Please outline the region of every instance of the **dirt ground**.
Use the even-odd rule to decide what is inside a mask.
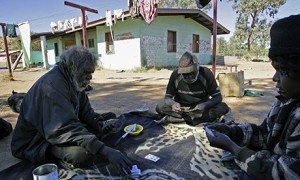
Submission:
[[[88,92],[91,103],[95,110],[100,113],[110,111],[114,112],[118,115],[128,112],[144,105],[149,107],[151,111],[155,111],[155,105],[163,99],[166,87],[171,71],[169,70],[151,71],[144,73],[134,73],[129,71],[121,72],[106,70],[96,70],[93,76],[92,84],[93,90]],[[264,95],[260,97],[242,96],[244,97],[224,97],[223,100],[231,107],[233,115],[237,122],[243,122],[260,123],[266,115],[273,101],[273,98],[276,93],[272,79],[274,72],[270,62],[250,62],[240,61],[238,67],[238,71],[244,71],[245,89],[259,92]],[[27,92],[37,79],[47,72],[47,70],[39,69],[32,69],[27,71],[18,70],[13,72],[14,81],[11,81],[7,78],[8,70],[0,70],[0,117],[10,122],[15,126],[18,114],[11,111],[7,103],[7,99],[11,94],[12,90],[19,92]],[[0,141],[0,151],[1,157],[6,156],[11,156],[8,145],[11,137]],[[7,157],[10,162],[4,163],[1,158],[0,165],[0,171],[10,165],[14,164],[17,160]],[[229,70],[222,67],[217,67],[216,74],[230,72]],[[251,85],[248,84],[249,80],[253,81]],[[210,68],[211,66],[206,66]]]

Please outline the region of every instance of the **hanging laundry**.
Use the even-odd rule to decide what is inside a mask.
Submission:
[[[54,22],[51,22],[50,24],[51,30],[54,35],[55,31],[56,30],[58,29],[58,25]]]
[[[151,23],[156,15],[157,8],[159,3],[159,0],[140,0],[140,4],[139,9],[140,13],[146,22],[149,24]]]
[[[128,6],[129,10],[133,5],[133,1],[135,0],[128,0]]]
[[[86,26],[88,25],[88,20],[89,20],[87,15],[85,16]]]
[[[60,31],[63,30],[64,26],[64,22],[62,21],[58,21],[57,25],[58,23],[58,28],[56,28]]]
[[[72,26],[69,20],[67,18],[64,22],[64,26],[63,24],[64,28],[64,30],[66,30],[70,28],[72,28]]]
[[[72,30],[75,30],[75,25],[73,24],[77,23],[77,19],[75,18],[74,18],[70,19],[70,21]]]
[[[17,27],[13,24],[6,24],[6,36],[11,37],[9,38],[16,37],[17,37],[16,28]]]
[[[130,5],[129,12],[132,18],[135,18],[139,16],[139,7],[138,9],[139,5],[139,1],[137,0],[131,0],[127,3]]]
[[[78,19],[78,25],[81,26],[82,26],[82,19],[81,15]]]
[[[114,10],[114,21],[116,24],[117,19],[122,19],[123,22],[124,20],[124,14],[122,9],[116,9],[118,10]]]
[[[106,13],[106,26],[112,26],[112,18],[111,11],[107,10]]]

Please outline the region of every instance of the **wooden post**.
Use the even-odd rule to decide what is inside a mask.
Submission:
[[[47,53],[46,48],[47,50],[46,45],[46,38],[45,36],[41,36],[40,38],[42,53],[43,63],[43,67],[46,69],[50,68],[49,67],[48,59],[47,57]]]
[[[212,55],[213,53],[212,60],[212,71],[215,77],[216,75],[216,43],[217,27],[217,0],[214,0],[213,11],[213,50]]]
[[[64,3],[65,5],[80,9],[81,9],[82,17],[82,26],[83,42],[83,47],[87,47],[87,39],[86,26],[86,22],[85,11],[93,12],[94,13],[98,14],[98,11],[94,9],[93,9],[83,6],[76,4],[66,1]]]
[[[5,27],[6,24],[4,23],[0,23],[1,27],[2,25],[2,30],[4,41],[5,48],[7,61],[9,72],[10,80],[13,80],[13,78],[11,66],[9,54],[9,51],[7,41]]]

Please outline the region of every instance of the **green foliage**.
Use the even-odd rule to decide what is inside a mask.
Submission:
[[[7,42],[9,50],[20,50],[22,49],[21,44],[20,36],[17,37],[13,38],[11,38],[7,37]],[[0,49],[3,50],[5,49],[4,40],[4,39],[2,36],[0,39]]]
[[[159,7],[162,8],[171,8],[188,9],[198,9],[197,5],[195,0],[160,0]],[[212,2],[211,2],[203,8],[201,10],[205,12],[208,12],[210,8],[211,10],[212,4]]]
[[[41,42],[39,41],[34,41],[33,43],[32,41],[31,48],[32,46],[32,51],[41,51]]]
[[[246,44],[242,44],[241,46],[241,43],[238,38],[235,38],[238,36],[232,36],[228,42],[222,37],[221,38],[217,38],[217,54],[223,56],[236,56],[242,58],[243,60],[250,61],[259,60],[263,61],[267,61],[266,57],[267,57],[268,50],[264,44],[256,45],[258,44],[253,44],[252,52],[251,55],[248,53]]]
[[[235,39],[238,39],[241,45],[243,44],[247,46],[248,53],[251,53],[252,49],[252,46],[266,47],[268,43],[269,35],[269,30],[273,21],[268,20],[268,17],[274,18],[274,16],[278,11],[279,7],[286,3],[286,0],[258,0],[260,1],[254,0],[226,0],[229,2],[234,2],[232,7],[238,15],[236,22],[236,27],[234,37],[235,35]]]
[[[7,41],[9,50],[20,50],[22,49],[21,40],[20,36],[16,36],[18,37],[12,38],[7,37]],[[32,50],[35,51],[41,51],[41,46],[40,41],[35,41],[33,42],[32,43]],[[4,40],[4,38],[2,37],[0,37],[0,49],[3,50],[5,49]]]
[[[217,51],[218,55],[225,55],[223,56],[228,55],[230,54],[230,49],[226,40],[222,37],[221,38],[217,38]]]

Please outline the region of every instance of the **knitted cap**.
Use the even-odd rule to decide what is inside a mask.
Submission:
[[[268,55],[270,58],[278,56],[287,55],[295,55],[300,54],[300,14],[298,15],[293,15],[279,20],[275,22],[271,28],[270,33],[271,42],[270,43],[269,53]]]
[[[197,69],[198,64],[198,60],[197,60],[196,56],[195,56],[188,52],[185,52],[182,56],[179,61],[179,65],[178,72],[180,74],[184,74],[188,73],[197,72],[198,68]]]

